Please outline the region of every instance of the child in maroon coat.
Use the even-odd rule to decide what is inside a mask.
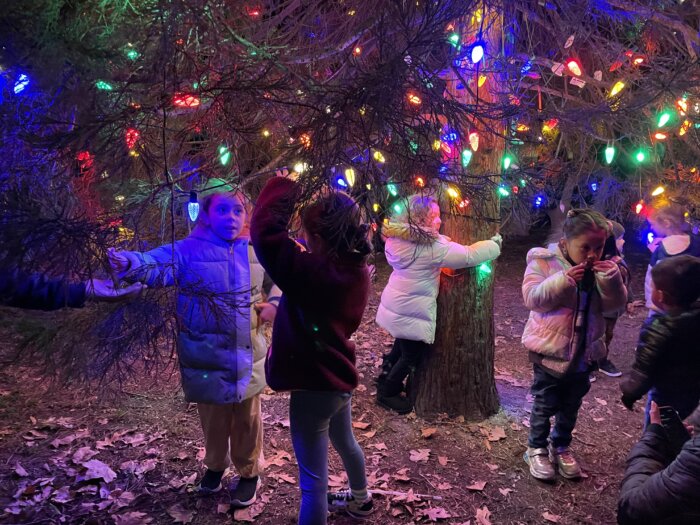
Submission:
[[[267,383],[276,391],[290,391],[290,427],[293,445],[299,468],[302,495],[299,525],[326,524],[328,506],[333,510],[341,508],[356,517],[364,517],[372,511],[372,501],[367,489],[364,454],[352,434],[351,394],[359,382],[355,363],[355,344],[349,339],[359,326],[368,299],[369,275],[366,258],[371,249],[367,237],[368,226],[361,223],[360,212],[352,198],[341,192],[332,192],[317,199],[302,210],[302,228],[308,251],[289,237],[288,226],[301,192],[296,183],[286,178],[276,178],[268,182],[258,199],[251,223],[251,238],[260,263],[283,292],[274,325],[272,343],[266,362]],[[342,459],[349,478],[350,490],[327,495],[327,451],[329,438]]]

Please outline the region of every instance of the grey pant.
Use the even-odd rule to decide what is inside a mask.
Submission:
[[[300,486],[302,494],[298,525],[325,525],[327,521],[328,502],[327,498],[328,482],[328,438],[340,456],[348,476],[350,487],[356,490],[363,490],[367,486],[364,454],[354,437],[352,429],[351,406],[351,393],[327,391],[292,391],[290,403],[290,427],[293,446],[299,469]]]

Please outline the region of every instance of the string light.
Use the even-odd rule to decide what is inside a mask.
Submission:
[[[474,130],[470,132],[468,136],[468,140],[470,144],[471,149],[475,152],[478,151],[479,145],[479,136],[478,132]]]
[[[596,192],[598,189],[598,183],[596,182],[592,182],[590,185],[591,190],[592,192]]]
[[[644,151],[640,149],[635,154],[635,159],[637,163],[641,163],[645,161],[646,159],[646,154]]]
[[[421,98],[418,95],[411,93],[408,94],[408,102],[414,105],[420,105],[422,102]]]
[[[604,149],[605,160],[608,165],[612,164],[613,161],[616,153],[616,150],[614,146],[610,145],[609,145]]]
[[[373,206],[373,211],[376,213],[378,213],[380,209],[380,205],[378,203],[374,203]]]
[[[310,148],[312,143],[311,138],[311,136],[307,133],[302,133],[299,138],[299,139],[301,143],[304,148]]]
[[[306,171],[308,167],[307,163],[303,162],[296,162],[293,167],[293,171],[299,174],[301,174]]]
[[[448,187],[446,191],[449,196],[453,199],[457,199],[461,196],[460,195],[459,191],[455,188],[451,186],[449,187]]]
[[[231,153],[227,146],[223,145],[219,147],[219,160],[222,166],[226,166],[228,163],[230,159],[231,155]]]
[[[359,56],[362,52],[362,48],[359,46],[355,46],[353,50],[353,54],[356,56]]]
[[[467,207],[470,203],[471,202],[467,199],[463,199],[458,205],[459,208],[463,209]]]
[[[265,129],[262,131],[262,135],[267,138],[268,136],[269,138],[271,134],[269,130]]]
[[[641,214],[643,210],[645,205],[643,200],[640,200],[635,206],[635,212],[637,215]]]
[[[13,87],[14,94],[18,94],[22,92],[27,86],[30,82],[29,78],[26,74],[22,73],[18,77]]]
[[[136,144],[140,136],[140,132],[134,128],[128,128],[125,133],[125,139],[126,145],[129,150],[132,150]]]
[[[666,140],[667,136],[665,133],[660,132],[656,132],[653,137],[657,140]]]
[[[390,183],[388,184],[387,185],[387,190],[392,197],[396,197],[398,195],[398,191],[395,185],[391,183]]]
[[[477,84],[480,89],[485,83],[487,79],[486,75],[480,74],[478,78]]]
[[[657,127],[660,128],[664,127],[671,119],[671,113],[668,111],[664,111],[659,115],[657,123]]]
[[[113,90],[113,86],[110,84],[102,80],[99,80],[95,82],[95,86],[98,90],[109,91]]]
[[[577,76],[577,77],[582,75],[582,69],[580,64],[577,60],[573,59],[570,59],[566,64],[567,68],[573,75]]]
[[[345,179],[350,187],[354,186],[356,179],[355,172],[353,168],[348,168],[344,170]]]
[[[174,95],[173,102],[175,106],[182,107],[186,107],[190,108],[199,106],[201,102],[199,98],[193,95],[189,94],[181,93]]]
[[[425,186],[425,181],[422,176],[417,176],[415,179],[415,183],[417,187],[422,188]]]
[[[682,124],[679,130],[679,136],[682,136],[686,134],[689,129],[691,125],[690,121],[686,119]]]
[[[395,203],[393,206],[393,209],[395,213],[399,214],[401,211],[401,206],[399,203]]]
[[[510,191],[509,193],[508,189],[503,186],[499,186],[497,191],[499,196],[502,197],[506,197],[510,196]]]
[[[466,168],[470,163],[472,159],[473,155],[472,151],[469,149],[464,149],[461,154],[461,160],[462,166]]]
[[[664,193],[665,192],[665,188],[662,186],[657,186],[659,187],[655,188],[651,194],[654,197],[658,196]]]
[[[507,153],[503,156],[502,163],[504,171],[509,169],[513,163],[514,160],[512,155],[508,153]]]
[[[197,199],[197,195],[195,191],[191,191],[187,208],[189,217],[192,222],[196,221],[198,217],[200,208],[200,204],[199,204]]]
[[[472,46],[470,54],[472,64],[476,64],[478,63],[483,59],[485,52],[484,46],[483,42],[477,42]]]
[[[384,163],[386,160],[384,156],[379,150],[375,150],[373,153],[373,157],[376,161],[380,163]]]
[[[348,183],[346,181],[343,177],[338,177],[336,180],[336,184],[341,187],[343,188],[347,188],[348,187]]]
[[[478,271],[482,273],[483,274],[491,274],[492,270],[489,264],[485,262],[486,263],[482,263],[478,268]]]
[[[458,33],[451,33],[448,37],[448,42],[449,40],[450,44],[456,47],[458,46],[460,41],[460,37]]]
[[[544,198],[543,197],[538,195],[537,197],[536,195],[534,202],[534,206],[537,208],[541,207],[544,202]]]
[[[624,88],[626,84],[622,81],[617,81],[613,86],[609,94],[609,97],[612,98],[619,94]]]

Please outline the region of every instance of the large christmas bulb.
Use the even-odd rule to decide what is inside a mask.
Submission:
[[[608,165],[612,164],[613,161],[616,153],[615,147],[611,145],[609,145],[604,149],[605,160]]]
[[[191,191],[189,200],[188,205],[188,214],[191,221],[193,222],[197,220],[199,213],[200,206],[197,199],[197,195],[195,191]]]
[[[396,197],[398,195],[398,191],[395,185],[390,183],[391,184],[387,184],[387,190],[392,197]]]
[[[468,136],[469,143],[471,148],[474,152],[478,151],[479,145],[479,135],[477,131],[471,131]]]
[[[133,149],[140,136],[140,132],[134,128],[128,128],[125,133],[125,141],[128,149],[131,150]]]
[[[231,155],[231,153],[227,146],[223,145],[219,147],[219,160],[222,165],[225,166],[227,165],[230,159]]]
[[[664,127],[671,119],[671,113],[668,111],[664,111],[659,115],[657,123],[657,127],[660,128]]]
[[[22,73],[18,77],[13,87],[13,93],[18,94],[23,91],[30,82],[29,78],[26,74]]]
[[[472,63],[476,64],[480,62],[483,58],[485,53],[484,50],[484,46],[483,42],[477,42],[472,46],[470,54],[471,59]]]
[[[348,168],[344,170],[345,179],[350,187],[354,186],[356,179],[355,173],[353,168]]]
[[[664,193],[665,192],[665,188],[662,186],[657,186],[659,187],[655,188],[651,195],[655,197],[660,195]]]
[[[609,94],[610,98],[614,97],[620,93],[623,90],[625,86],[625,82],[621,81],[617,81],[613,86]]]
[[[577,77],[582,75],[582,69],[580,64],[577,60],[573,59],[570,59],[566,64],[567,68],[573,75],[577,76]]]
[[[467,167],[470,163],[473,156],[472,150],[468,149],[464,149],[461,154],[461,159],[462,165],[463,167]]]

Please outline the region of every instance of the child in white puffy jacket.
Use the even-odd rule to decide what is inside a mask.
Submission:
[[[570,449],[572,434],[583,398],[590,388],[589,376],[596,363],[606,355],[604,314],[616,312],[625,307],[627,294],[618,265],[611,260],[601,260],[605,242],[611,231],[609,222],[598,211],[575,209],[568,212],[563,228],[563,236],[559,243],[545,248],[535,248],[529,251],[522,289],[525,305],[531,312],[523,333],[522,342],[529,351],[530,360],[533,364],[534,380],[531,390],[534,400],[530,418],[528,446],[525,456],[532,476],[543,481],[553,481],[555,477],[554,462],[563,477],[573,479],[581,477],[581,469]],[[550,432],[550,419],[553,415],[555,419],[554,430]]]
[[[435,199],[429,196],[413,195],[401,204],[401,210],[382,230],[386,238],[385,249],[386,258],[393,271],[383,292],[376,319],[377,323],[391,334],[395,339],[392,351],[384,357],[382,372],[377,381],[377,402],[382,406],[402,414],[410,412],[413,407],[410,399],[401,395],[404,381],[418,363],[435,339],[437,300],[441,268],[458,269],[475,266],[500,256],[501,235],[466,246],[453,242],[438,232],[441,224],[439,206]]]

